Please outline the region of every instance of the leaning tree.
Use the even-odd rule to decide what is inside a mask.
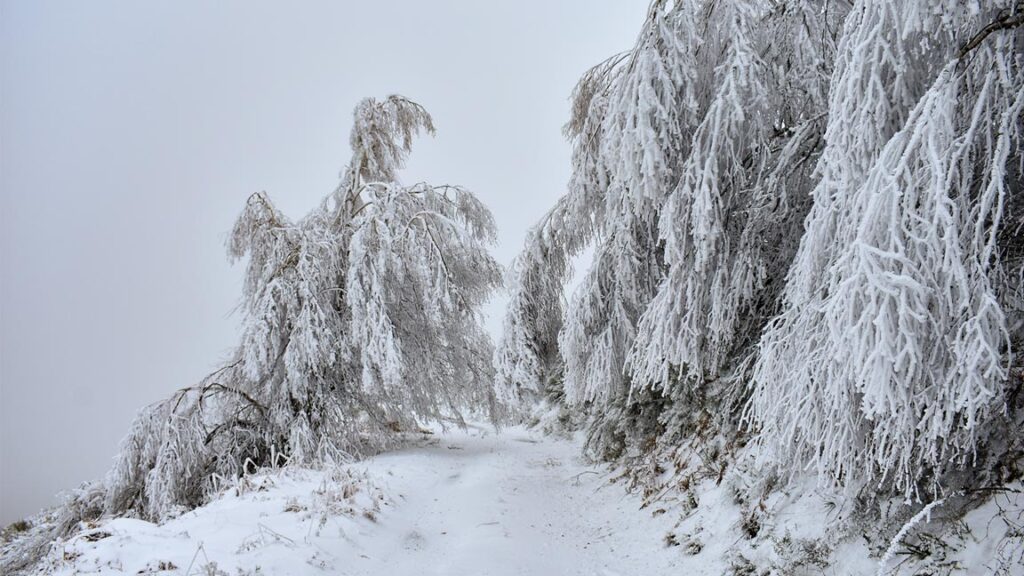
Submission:
[[[30,535],[5,547],[0,565],[5,573],[31,564],[58,537],[74,529],[79,520],[100,515],[133,515],[159,522],[205,502],[221,482],[263,465],[325,465],[379,450],[424,419],[461,421],[463,411],[494,414],[492,344],[482,326],[480,306],[501,283],[501,268],[486,250],[496,237],[493,216],[477,198],[460,186],[402,185],[397,177],[417,133],[434,131],[431,118],[420,105],[397,95],[382,100],[366,99],[357,106],[351,135],[352,159],[335,191],[300,221],[289,220],[263,192],[251,195],[231,234],[227,247],[232,260],[247,258],[241,309],[244,317],[241,341],[229,363],[200,382],[140,411],[106,479],[83,488],[40,521]]]

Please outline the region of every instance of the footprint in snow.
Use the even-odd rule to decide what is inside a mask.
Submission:
[[[403,547],[408,550],[422,550],[426,545],[426,541],[422,534],[415,530],[412,530],[405,535]]]

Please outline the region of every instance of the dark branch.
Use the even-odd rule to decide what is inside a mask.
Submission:
[[[970,40],[963,45],[960,50],[957,59],[961,59],[971,51],[978,47],[988,36],[996,32],[1016,27],[1024,24],[1024,9],[1015,15],[1008,15],[1001,18],[990,23],[973,36]],[[1019,7],[1024,8],[1024,4]]]

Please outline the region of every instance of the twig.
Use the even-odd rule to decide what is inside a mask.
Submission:
[[[993,21],[983,28],[961,47],[957,58],[961,59],[971,51],[976,48],[990,35],[999,31],[1016,27],[1024,24],[1024,4],[1018,4],[1019,13],[1014,16],[1008,15],[998,20]]]
[[[597,471],[589,470],[580,473],[573,476],[574,483],[578,486],[580,483],[580,477],[585,474],[601,474]]]

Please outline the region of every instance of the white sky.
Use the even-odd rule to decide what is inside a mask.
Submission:
[[[52,2],[0,0],[0,523],[6,523],[56,501],[53,494],[103,474],[137,409],[197,380],[216,366],[236,341],[240,267],[231,267],[224,256],[224,239],[249,193],[265,189],[287,214],[298,218],[332,190],[349,153],[347,143],[351,110],[360,97],[400,93],[421,103],[433,114],[439,135],[418,142],[403,180],[468,185],[494,210],[501,231],[496,256],[507,264],[520,246],[526,230],[563,192],[569,173],[569,149],[561,135],[572,87],[584,69],[631,45],[646,11],[647,0],[594,2],[590,0],[494,2],[442,1],[285,2],[195,1]]]

